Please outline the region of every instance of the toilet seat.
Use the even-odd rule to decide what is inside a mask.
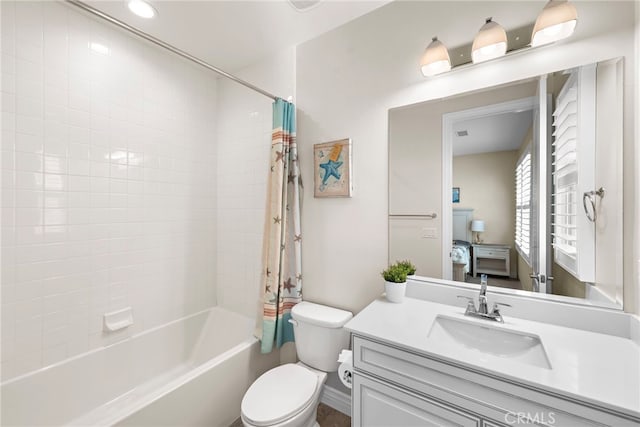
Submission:
[[[241,410],[244,418],[254,426],[266,426],[277,424],[290,418],[301,412],[311,403],[318,387],[319,377],[314,373],[305,367],[295,364],[286,364],[269,370],[257,379],[246,392],[241,404]]]

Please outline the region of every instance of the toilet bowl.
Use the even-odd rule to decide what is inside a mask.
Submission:
[[[243,424],[247,427],[311,427],[316,426],[317,408],[324,383],[327,377],[327,373],[313,369],[300,363],[294,364],[286,364],[270,370],[255,381],[245,395],[241,405],[241,417]]]
[[[327,373],[337,371],[338,367],[337,359],[341,350],[349,347],[349,333],[342,328],[352,317],[352,313],[334,308],[311,303],[305,301],[298,304],[292,308],[290,321],[294,326],[295,345],[300,362],[281,365],[266,372],[255,381],[244,395],[241,405],[241,419],[245,427],[312,427],[318,425],[316,421],[317,409]]]

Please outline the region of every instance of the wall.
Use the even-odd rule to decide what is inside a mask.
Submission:
[[[215,255],[215,108],[216,80],[209,72],[77,12],[73,8],[57,2],[2,2],[2,372],[4,380],[120,340],[130,335],[214,305]],[[103,313],[133,306],[134,325],[119,333],[103,334]],[[92,42],[103,45],[103,54],[90,49]]]
[[[500,23],[509,29],[534,21],[544,2],[395,2],[299,46],[297,52],[297,91],[299,112],[298,131],[304,180],[312,180],[311,146],[316,143],[347,137],[353,138],[354,164],[354,196],[350,199],[313,199],[309,186],[303,212],[305,297],[310,300],[358,311],[382,293],[382,282],[377,273],[387,264],[387,241],[388,109],[441,98],[618,56],[625,56],[625,185],[625,230],[634,231],[634,209],[637,199],[634,172],[637,145],[633,133],[635,119],[632,93],[637,82],[634,53],[634,4],[630,2],[576,2],[580,21],[575,34],[564,42],[487,63],[461,69],[433,79],[423,79],[416,64],[429,39],[436,34],[451,47],[471,42],[475,31],[486,17],[500,11]],[[638,282],[633,270],[634,234],[628,234],[625,243],[625,310],[636,313],[640,307],[635,305]]]
[[[474,219],[481,219],[485,221],[485,230],[481,235],[481,239],[486,243],[495,243],[513,245],[515,230],[515,167],[517,159],[517,150],[506,151],[459,156],[453,157],[452,181],[454,187],[460,187],[460,203],[453,206],[457,208],[473,208]],[[515,257],[516,252],[512,251],[511,258]]]

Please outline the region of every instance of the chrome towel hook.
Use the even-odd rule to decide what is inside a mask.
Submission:
[[[583,207],[586,215],[589,221],[594,222],[597,220],[596,201],[595,196],[603,198],[605,193],[605,189],[601,186],[598,190],[594,191],[584,192],[583,197]],[[590,211],[587,205],[587,202],[590,202],[591,206],[591,210]]]

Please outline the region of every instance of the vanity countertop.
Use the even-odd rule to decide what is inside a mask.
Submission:
[[[345,327],[355,334],[387,342],[418,353],[466,366],[474,370],[486,372],[539,389],[559,394],[636,417],[640,417],[640,347],[632,340],[619,337],[511,317],[508,312],[504,313],[504,325],[491,321],[491,326],[534,334],[541,338],[552,369],[526,365],[500,357],[484,357],[480,361],[476,352],[454,354],[431,346],[427,338],[431,327],[438,315],[444,315],[465,319],[472,319],[464,316],[464,308],[406,297],[402,303],[389,303],[382,297],[373,302],[353,318]],[[475,319],[481,325],[488,320]]]

